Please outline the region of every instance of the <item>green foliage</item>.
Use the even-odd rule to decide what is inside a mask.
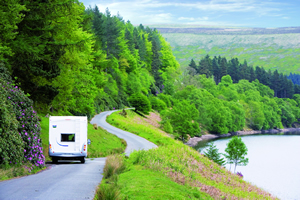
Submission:
[[[0,165],[16,164],[20,165],[23,160],[24,155],[23,153],[24,145],[21,136],[18,131],[18,127],[19,123],[16,118],[11,102],[8,98],[9,96],[7,89],[3,88],[8,84],[1,79],[0,80],[0,98],[2,99],[0,103]]]
[[[3,80],[1,77],[1,91],[3,99],[5,99],[2,110],[4,116],[8,116],[5,119],[1,117],[3,121],[10,129],[8,133],[2,132],[3,131],[8,131],[5,127],[1,128],[1,133],[1,134],[5,134],[11,133],[11,136],[7,137],[6,135],[2,135],[2,137],[8,139],[6,144],[2,144],[5,150],[3,156],[4,156],[0,162],[4,160],[4,157],[14,162],[13,164],[20,162],[20,157],[21,151],[23,154],[23,161],[32,163],[36,167],[44,167],[45,163],[45,158],[43,152],[42,143],[40,137],[40,124],[38,120],[38,117],[32,106],[33,103],[24,92],[13,83],[8,80]],[[15,154],[12,150],[16,147],[10,145],[14,144],[18,147],[23,147],[22,149],[18,148]],[[3,67],[0,75],[7,74],[7,73]],[[7,148],[11,148],[9,153],[7,152]],[[22,142],[19,141],[21,136]],[[1,138],[2,143],[5,141]],[[11,113],[9,116],[7,112]],[[4,75],[3,77],[9,77]]]
[[[141,113],[148,114],[151,110],[151,106],[150,102],[147,97],[140,93],[135,93],[129,97],[128,101],[130,102],[131,106],[133,106],[134,107],[136,111],[143,112]]]
[[[165,121],[167,122],[163,123],[163,128],[165,132],[172,134],[173,132],[173,128],[170,122],[171,121]]]
[[[3,0],[0,5],[0,19],[1,23],[0,28],[0,60],[2,60],[6,55],[12,56],[13,54],[10,45],[9,45],[16,36],[18,32],[16,30],[18,29],[16,25],[21,22],[24,16],[25,15],[21,12],[27,11],[26,10],[25,6],[20,4],[19,1]]]
[[[150,99],[150,102],[153,110],[159,111],[159,112],[166,109],[167,107],[166,103],[162,100],[159,98],[152,96],[148,99]]]
[[[201,129],[200,131],[199,125],[196,121],[197,117],[198,117],[199,113],[194,104],[190,104],[188,101],[184,100],[182,101],[177,101],[174,105],[172,109],[166,110],[166,111],[162,113],[163,119],[166,121],[170,121],[171,124],[173,128],[173,132],[177,134],[178,134],[179,138],[182,140],[186,139],[188,134],[192,137],[196,135],[200,135],[201,133]]]
[[[209,145],[208,149],[204,152],[204,155],[209,158],[209,159],[213,161],[221,166],[225,165],[226,160],[225,162],[224,158],[222,158],[220,153],[218,153],[218,150],[212,141]]]
[[[236,165],[235,166],[234,173],[237,165],[242,165],[244,166],[248,164],[248,158],[244,158],[247,154],[248,149],[247,148],[240,137],[234,136],[229,142],[225,150],[226,154],[223,155],[227,158],[227,163]]]
[[[164,102],[169,109],[172,105],[171,102],[171,96],[170,95],[166,95],[166,94],[161,93],[156,96],[163,101],[164,101]]]

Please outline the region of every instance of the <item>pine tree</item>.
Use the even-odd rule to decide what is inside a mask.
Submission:
[[[214,79],[216,84],[217,84],[221,81],[220,66],[218,62],[218,60],[216,56],[215,55],[212,61],[212,67]]]
[[[119,58],[120,49],[119,46],[119,42],[118,38],[120,35],[120,28],[118,24],[118,18],[115,16],[111,16],[111,14],[107,7],[106,11],[105,32],[104,37],[104,41],[106,45],[106,49],[107,55],[110,59],[113,56],[117,58]]]
[[[228,74],[227,69],[227,61],[225,57],[221,59],[221,66],[220,64],[221,72],[221,77],[226,76]]]
[[[228,73],[231,77],[233,81],[233,83],[236,83],[241,79],[239,75],[239,69],[238,71],[239,62],[237,58],[233,58],[229,61],[228,66]]]
[[[209,158],[209,159],[222,166],[225,165],[226,160],[225,162],[224,158],[222,158],[220,153],[219,153],[217,148],[216,147],[212,141],[209,145],[208,149],[204,152],[204,155]]]

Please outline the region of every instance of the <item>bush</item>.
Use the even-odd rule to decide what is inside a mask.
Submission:
[[[166,95],[166,94],[161,93],[157,95],[158,98],[165,102],[166,105],[169,109],[172,105],[171,100],[171,96],[170,95]]]
[[[140,93],[136,93],[132,95],[128,98],[129,103],[130,101],[131,106],[135,107],[135,110],[138,111],[139,111],[145,114],[149,114],[149,113],[151,110],[151,106],[150,102],[147,97],[143,95]]]
[[[22,162],[23,158],[23,151],[24,147],[23,142],[21,136],[18,132],[18,124],[19,124],[13,111],[13,107],[10,102],[11,101],[7,100],[8,93],[3,87],[5,83],[3,80],[0,80],[0,100],[1,98],[0,105],[0,164],[2,164],[6,165],[11,163],[15,164],[19,164]]]
[[[151,105],[152,105],[152,109],[153,109],[160,112],[161,111],[166,109],[167,107],[166,103],[162,100],[156,97],[152,96],[150,99]]]
[[[40,137],[40,130],[41,130],[37,114],[32,107],[33,101],[26,96],[23,91],[10,80],[7,75],[8,74],[5,68],[1,68],[0,71],[1,88],[1,92],[4,97],[0,99],[5,99],[12,107],[6,107],[8,111],[14,115],[15,120],[11,120],[5,123],[13,123],[12,129],[13,135],[20,135],[17,137],[10,137],[9,142],[14,142],[19,145],[18,137],[22,138],[24,146],[21,150],[24,156],[23,160],[31,162],[34,165],[38,167],[44,167],[45,163],[45,158],[43,152],[42,143]],[[18,155],[17,155],[20,150],[11,155],[10,159],[18,160]],[[17,120],[17,123],[13,122]],[[14,127],[17,126],[17,129]]]

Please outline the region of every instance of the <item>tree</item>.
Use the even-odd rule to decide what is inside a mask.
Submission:
[[[164,111],[161,114],[163,118],[164,122],[170,120],[170,122],[173,128],[173,133],[177,134],[178,138],[182,140],[186,139],[188,134],[192,137],[196,135],[200,135],[201,131],[199,127],[199,125],[196,121],[196,120],[199,115],[199,113],[194,104],[189,104],[191,103],[186,100],[181,100],[176,102],[172,109]]]
[[[128,100],[133,107],[135,107],[135,111],[139,111],[145,114],[149,114],[149,113],[151,110],[151,106],[150,102],[147,97],[143,95],[140,93],[136,93],[132,95],[131,95]]]
[[[17,30],[18,29],[17,24],[21,22],[24,16],[23,12],[26,10],[25,6],[20,4],[19,1],[3,0],[1,0],[0,5],[0,22],[1,20],[0,29],[0,60],[2,60],[3,56],[7,55],[12,56],[13,54],[9,43],[13,40],[18,33]]]
[[[223,155],[226,157],[227,161],[227,163],[236,165],[235,166],[234,172],[235,174],[236,167],[237,165],[241,166],[245,166],[249,163],[248,158],[245,158],[246,155],[248,150],[246,146],[240,137],[235,136],[227,143],[227,147],[225,150],[226,153]]]
[[[204,153],[205,156],[209,158],[209,159],[222,166],[224,165],[226,161],[222,158],[220,153],[219,153],[217,148],[216,147],[212,141],[209,145],[209,147]]]

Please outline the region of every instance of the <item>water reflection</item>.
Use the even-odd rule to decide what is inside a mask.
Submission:
[[[262,135],[242,136],[242,140],[246,144],[248,151],[249,164],[246,166],[237,166],[237,171],[242,172],[245,180],[254,184],[262,188],[281,199],[287,200],[292,199],[300,199],[300,170],[297,169],[300,167],[300,135],[295,135],[295,133],[290,134],[278,135]],[[218,139],[213,141],[219,150],[220,153],[225,153],[226,145],[231,138],[225,138],[223,139]],[[207,141],[198,144],[197,148],[202,152],[207,147]],[[226,169],[230,169],[230,165],[226,165]]]

